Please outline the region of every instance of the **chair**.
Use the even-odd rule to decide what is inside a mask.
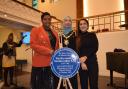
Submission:
[[[110,84],[108,85],[113,86],[113,71],[115,71],[119,73],[125,74],[125,89],[127,85],[126,86],[126,82],[127,78],[126,80],[128,73],[128,52],[106,52],[106,57],[107,65],[107,69],[110,70]]]
[[[27,63],[27,59],[17,59],[16,61],[17,69],[20,65],[20,70],[22,71],[23,64],[24,65],[28,64]]]

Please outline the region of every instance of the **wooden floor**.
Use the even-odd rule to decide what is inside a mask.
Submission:
[[[19,72],[18,77],[15,78],[15,82],[16,81],[18,86],[20,87],[25,87],[25,89],[30,89],[30,76],[31,78],[30,73],[26,72],[22,72],[24,73],[20,73]],[[106,85],[109,83],[109,77],[101,76],[99,76],[99,89],[118,89],[116,88],[114,88]],[[114,82],[116,85],[124,87],[124,79],[122,78],[114,78]],[[10,87],[6,88],[8,87],[2,87],[4,88],[0,88],[1,89],[15,89],[13,88],[8,88]],[[121,89],[121,88],[117,88],[119,89]],[[78,88],[80,89],[80,87]],[[79,86],[80,86],[80,85],[79,84]],[[22,89],[23,88],[21,88],[21,89]],[[124,88],[122,88],[122,89],[123,89]]]

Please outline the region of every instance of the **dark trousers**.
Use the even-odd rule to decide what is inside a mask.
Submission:
[[[53,79],[52,72],[50,67],[32,67],[31,80],[31,85],[32,89],[53,89]]]
[[[90,89],[98,89],[98,65],[97,61],[89,63],[87,65],[88,70],[82,70],[82,68],[80,68],[79,72],[81,85],[81,89],[88,89],[88,81],[89,79],[89,83]]]
[[[9,75],[10,79],[9,77],[10,80],[10,82],[9,80],[10,84],[13,84],[13,79],[14,67],[6,67],[8,68],[4,67],[4,83],[7,84],[8,84],[8,73]]]
[[[73,76],[75,77],[69,78],[69,79],[73,89],[78,89],[78,88],[77,75]],[[59,82],[59,78],[58,77],[54,77],[55,83],[55,87],[54,85],[55,88],[53,89],[57,89],[57,87]],[[63,87],[63,82],[61,82],[60,89],[65,89],[64,85]],[[68,88],[69,89],[69,87],[67,81],[66,81]]]
[[[2,53],[2,49],[0,47],[0,79],[1,81],[3,76],[1,75],[3,74],[2,67],[2,57],[3,57]]]

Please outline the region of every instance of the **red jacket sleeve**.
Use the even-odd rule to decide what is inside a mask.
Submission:
[[[43,55],[50,55],[50,53],[51,49],[45,46],[38,44],[38,37],[37,39],[38,35],[38,30],[35,28],[33,28],[30,35],[30,47],[36,52]]]

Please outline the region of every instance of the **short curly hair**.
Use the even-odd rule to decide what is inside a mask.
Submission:
[[[51,16],[50,13],[46,12],[43,12],[41,16],[41,20],[42,18],[43,20],[44,16],[48,15]]]

